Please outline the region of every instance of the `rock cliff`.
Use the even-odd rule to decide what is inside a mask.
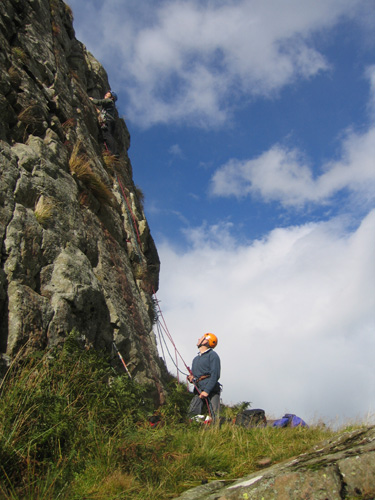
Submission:
[[[110,351],[114,339],[134,378],[140,382],[153,384],[163,398],[162,371],[152,327],[155,311],[152,295],[158,288],[159,258],[142,208],[142,192],[133,184],[132,168],[127,152],[131,141],[124,119],[116,117],[116,139],[120,155],[116,158],[105,149],[97,119],[97,111],[89,97],[102,98],[110,88],[105,70],[75,37],[72,11],[62,0],[3,0],[0,4],[0,234],[1,259],[0,272],[0,349],[3,368],[19,351],[38,350],[57,345],[74,329],[80,333],[86,347]]]

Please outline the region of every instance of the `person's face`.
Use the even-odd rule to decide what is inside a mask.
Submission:
[[[202,336],[202,337],[198,339],[197,344],[198,347],[203,346],[207,346],[208,344],[208,339],[205,338],[205,335]]]
[[[106,98],[111,98],[111,92],[107,92],[104,97],[104,98],[108,99]]]

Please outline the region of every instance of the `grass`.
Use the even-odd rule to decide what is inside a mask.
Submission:
[[[47,226],[52,219],[54,215],[56,208],[56,203],[50,198],[44,197],[46,196],[41,196],[38,200],[35,206],[34,213],[37,220],[39,224],[43,226]]]
[[[22,79],[20,73],[15,66],[11,66],[8,70],[9,78],[10,76],[10,81],[13,87],[17,88],[20,86]]]
[[[107,169],[112,175],[118,170],[122,167],[122,161],[116,156],[105,150],[102,153],[102,155],[103,161]]]
[[[24,126],[24,132],[23,141],[25,141],[27,136],[30,134],[42,135],[47,127],[46,117],[43,109],[41,105],[33,101],[29,106],[25,107],[18,115],[18,119],[20,123]]]
[[[15,47],[12,48],[12,54],[13,56],[18,62],[23,63],[23,64],[27,62],[27,56],[23,49],[20,47],[15,46]]]
[[[37,103],[33,103],[28,106],[19,113],[18,119],[26,125],[36,125],[41,124],[44,120],[43,110],[41,106]]]
[[[92,169],[90,161],[86,154],[81,152],[81,144],[79,143],[74,146],[69,161],[69,166],[71,174],[79,180],[95,197],[100,203],[112,206],[114,202],[114,197],[110,189]]]
[[[72,129],[76,127],[77,122],[75,118],[68,118],[63,124],[62,122],[62,127],[64,131],[66,131],[70,129]]]
[[[306,451],[319,442],[334,435],[333,431],[322,426],[291,429],[259,428],[247,429],[228,423],[210,427],[188,422],[184,417],[191,395],[186,392],[186,387],[171,379],[167,404],[157,410],[164,424],[152,430],[146,417],[155,410],[147,395],[147,388],[136,384],[125,375],[116,373],[106,358],[94,351],[81,349],[79,335],[72,333],[62,349],[35,354],[13,364],[0,386],[0,498],[7,500],[97,499],[164,500],[178,496],[184,490],[201,484],[202,480],[234,479],[258,470],[258,460],[267,457],[275,463]]]

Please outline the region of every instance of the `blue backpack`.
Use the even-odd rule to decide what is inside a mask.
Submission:
[[[285,414],[281,419],[277,420],[273,423],[273,427],[294,427],[301,426],[308,427],[308,425],[299,417],[293,414]]]

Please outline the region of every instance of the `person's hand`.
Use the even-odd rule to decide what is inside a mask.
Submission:
[[[88,98],[91,100],[93,100],[93,98],[91,97]]]
[[[201,399],[207,398],[209,394],[207,392],[203,391],[202,391],[199,396],[200,400]]]
[[[194,378],[194,376],[192,375],[188,375],[187,378],[190,383],[192,383]]]

